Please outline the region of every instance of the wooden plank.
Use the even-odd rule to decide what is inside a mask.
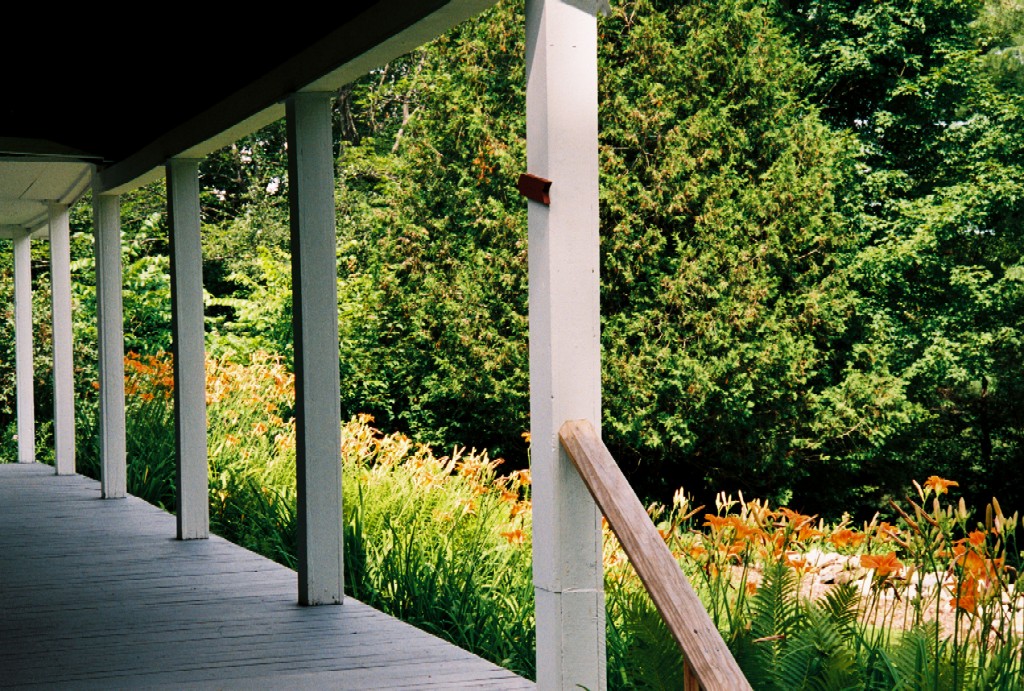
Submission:
[[[390,667],[384,687],[378,671],[372,668],[359,668],[300,673],[283,669],[268,675],[265,667],[258,665],[248,670],[237,670],[238,676],[230,676],[229,681],[244,680],[244,688],[250,690],[307,689],[318,691],[326,688],[337,689],[428,689],[492,688],[516,690],[534,688],[528,681],[503,679],[492,674],[441,669],[426,670],[414,660]],[[200,672],[179,677],[164,675],[135,676],[132,681],[148,689],[180,689],[183,682],[187,682],[189,689],[224,689],[226,684],[216,669],[207,674]],[[101,684],[96,684],[94,688],[102,688]]]
[[[303,665],[314,667],[327,665],[336,670],[400,665],[409,662],[421,662],[433,658],[438,661],[454,662],[447,658],[448,648],[442,641],[432,645],[411,643],[396,651],[393,638],[380,636],[359,644],[345,647],[320,645],[325,636],[289,639],[274,636],[259,642],[245,637],[220,641],[213,639],[178,641],[152,639],[139,642],[127,640],[120,646],[96,646],[48,651],[17,667],[23,672],[45,672],[54,665],[75,665],[80,671],[61,674],[63,679],[103,678],[131,674],[144,674],[152,670],[172,666],[175,672],[183,673],[221,669],[230,677],[232,668],[262,665],[267,668],[295,669],[294,650],[308,649],[302,657]],[[154,653],[143,658],[125,656],[126,646],[133,651],[145,646],[152,647]],[[102,667],[85,666],[93,659],[105,660]],[[345,657],[345,652],[357,654]]]
[[[100,502],[98,484],[78,476],[53,476],[45,465],[0,465],[0,663],[0,688],[117,688],[480,688],[503,689],[533,688],[532,683],[422,631],[387,616],[349,597],[343,607],[300,607],[294,600],[296,573],[213,535],[209,540],[179,541],[173,538],[174,517],[131,496],[119,502]]]
[[[640,501],[592,425],[586,419],[565,422],[560,431],[561,441],[622,546],[680,647],[686,662],[702,688],[708,691],[737,691],[751,688],[710,617],[663,540]]]

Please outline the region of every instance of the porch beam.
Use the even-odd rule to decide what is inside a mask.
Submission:
[[[343,602],[342,495],[340,449],[340,398],[335,215],[330,93],[297,93],[286,101],[289,172],[293,295],[294,363],[296,378],[296,447],[299,603],[305,605],[334,604]]]
[[[124,355],[120,207],[120,196],[99,194],[94,188],[93,199],[98,334],[99,396],[100,401],[99,422],[101,469],[101,491],[104,498],[123,498],[126,494],[126,440],[124,384]]]
[[[27,233],[13,236],[15,311],[15,367],[18,450],[18,463],[35,463],[34,375],[31,264],[31,237]]]
[[[174,375],[174,406],[176,450],[177,510],[177,536],[180,540],[209,538],[209,496],[205,375],[205,343],[199,186],[198,177],[199,160],[173,159],[166,164],[167,190],[170,226],[172,325],[172,344]]]
[[[549,206],[540,201],[528,201],[529,245],[529,302],[534,571],[537,626],[537,687],[551,689],[606,689],[606,650],[600,514],[588,490],[559,442],[558,430],[567,419],[589,419],[597,426],[601,419],[599,289],[597,74],[597,3],[593,0],[526,0],[527,154],[529,174],[551,181]]]
[[[49,231],[49,250],[51,285],[51,308],[53,339],[54,433],[55,467],[57,475],[75,474],[75,416],[71,288],[69,208],[67,204],[51,203],[48,207]]]

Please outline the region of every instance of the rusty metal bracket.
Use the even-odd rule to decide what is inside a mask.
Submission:
[[[522,173],[519,178],[517,184],[518,191],[530,200],[546,205],[550,205],[550,189],[553,181],[527,173]]]

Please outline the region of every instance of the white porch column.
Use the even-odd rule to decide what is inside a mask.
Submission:
[[[53,341],[54,431],[55,463],[57,475],[75,474],[75,419],[72,316],[71,292],[69,211],[67,204],[51,203],[49,207],[49,239]]]
[[[550,205],[529,201],[529,296],[534,578],[536,600],[538,688],[545,689],[606,689],[605,630],[600,513],[560,443],[557,432],[565,420],[585,418],[599,428],[601,417],[599,298],[597,35],[595,0],[527,0],[527,149],[529,173],[551,180]]]
[[[31,236],[27,233],[17,234],[13,239],[15,308],[15,350],[18,463],[35,463],[34,375],[31,267]]]
[[[330,94],[301,93],[293,95],[286,103],[288,144],[293,290],[294,360],[296,379],[298,557],[299,603],[307,605],[341,603],[343,599],[342,502],[340,447],[340,399],[335,218]]]
[[[204,316],[198,161],[174,159],[167,164],[167,193],[170,223],[171,281],[175,416],[177,498],[177,539],[201,539],[209,537],[209,505],[205,373]]]
[[[101,489],[103,498],[123,498],[126,493],[126,449],[122,283],[120,210],[119,196],[98,194],[95,190],[93,196],[97,310],[98,318],[98,355],[100,391],[99,425],[101,464]]]

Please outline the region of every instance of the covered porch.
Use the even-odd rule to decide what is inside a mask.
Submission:
[[[336,236],[332,137],[332,100],[338,89],[489,7],[493,0],[379,1],[341,4],[334,10],[259,18],[213,17],[201,28],[189,17],[173,16],[135,36],[122,36],[106,19],[87,12],[57,23],[40,14],[37,25],[54,27],[46,47],[59,62],[86,59],[99,70],[51,76],[42,66],[18,58],[36,48],[35,37],[6,42],[0,49],[15,75],[0,117],[0,236],[14,243],[18,456],[0,467],[0,686],[324,688],[525,687],[530,683],[344,596]],[[606,688],[601,512],[558,437],[566,421],[587,420],[599,431],[601,411],[597,101],[597,19],[603,0],[527,0],[526,67],[528,169],[519,184],[529,203],[530,386],[533,489],[533,573],[536,608],[538,686],[551,689]],[[210,535],[199,165],[204,156],[284,116],[287,122],[296,392],[297,574]],[[120,195],[162,177],[166,178],[170,249],[177,505],[173,516],[127,496]],[[89,190],[92,196],[98,325],[100,481],[76,476],[68,209]],[[49,241],[52,311],[55,469],[35,463],[31,254],[33,241]],[[144,62],[156,88],[126,93],[114,75],[125,61]],[[703,688],[737,688],[715,680],[713,656],[697,645],[685,657],[700,661]],[[705,612],[685,627],[712,636]],[[55,90],[75,111],[52,106]]]

